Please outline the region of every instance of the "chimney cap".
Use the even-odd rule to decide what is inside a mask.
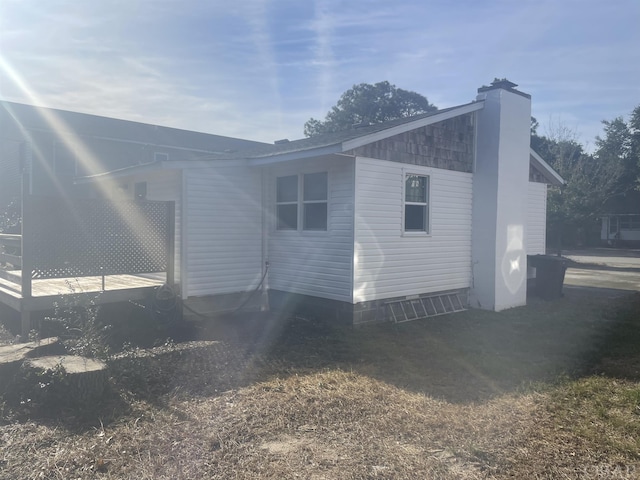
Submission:
[[[274,143],[276,145],[286,144],[290,142],[290,140],[286,138],[285,139],[275,140]]]
[[[500,79],[496,77],[492,82],[490,86],[483,85],[482,87],[478,88],[478,93],[481,93],[493,90],[499,89],[503,89],[530,99],[531,97],[530,95],[515,89],[515,87],[518,85],[505,78]]]

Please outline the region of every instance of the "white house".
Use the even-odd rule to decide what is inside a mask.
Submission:
[[[311,307],[320,314],[359,323],[392,319],[399,320],[442,313],[468,305],[496,311],[526,304],[527,255],[545,253],[546,184],[562,184],[562,179],[530,147],[530,96],[515,89],[515,84],[504,81],[480,88],[476,99],[471,103],[395,121],[294,141],[280,141],[273,145],[254,145],[188,159],[157,159],[153,162],[77,179],[78,183],[95,184],[115,198],[131,197],[142,190],[148,200],[174,200],[176,207],[176,277],[183,299],[193,305],[234,308],[247,293],[259,288],[273,306]]]
[[[601,240],[604,245],[636,245],[640,244],[640,214],[611,214],[602,216],[601,221]]]

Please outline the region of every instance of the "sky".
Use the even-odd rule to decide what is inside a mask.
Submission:
[[[540,123],[539,133],[551,134],[561,125],[571,130],[590,151],[597,135],[602,135],[602,120],[626,117],[640,102],[640,0],[211,0],[0,0],[0,99],[267,142],[303,137],[303,124],[311,117],[322,119],[341,94],[355,84],[388,81],[398,87],[420,93],[441,109],[473,101],[478,87],[505,76],[532,97],[532,113]]]

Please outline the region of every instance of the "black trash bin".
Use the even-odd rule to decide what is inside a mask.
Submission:
[[[547,255],[537,255],[529,257],[530,265],[536,268],[536,284],[535,293],[542,298],[549,300],[556,299],[561,297],[565,273],[567,267],[567,263],[562,257]]]

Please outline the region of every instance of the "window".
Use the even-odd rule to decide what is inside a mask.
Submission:
[[[404,219],[404,232],[425,232],[429,233],[429,206],[428,202],[429,196],[429,177],[423,175],[407,174],[405,178]]]
[[[298,222],[298,176],[296,175],[277,177],[276,199],[277,207],[277,230],[297,230]]]
[[[303,230],[326,231],[328,214],[328,176],[327,172],[278,177],[276,184],[276,210],[277,222],[276,229],[281,230],[298,230],[298,224],[302,223]]]
[[[640,216],[629,215],[627,216],[621,216],[619,219],[619,226],[621,230],[640,230]]]
[[[157,162],[168,161],[169,159],[169,155],[168,153],[160,152],[154,152],[154,161]]]
[[[327,172],[303,175],[303,203],[304,221],[303,219],[304,230],[327,230],[327,213],[328,185]]]

